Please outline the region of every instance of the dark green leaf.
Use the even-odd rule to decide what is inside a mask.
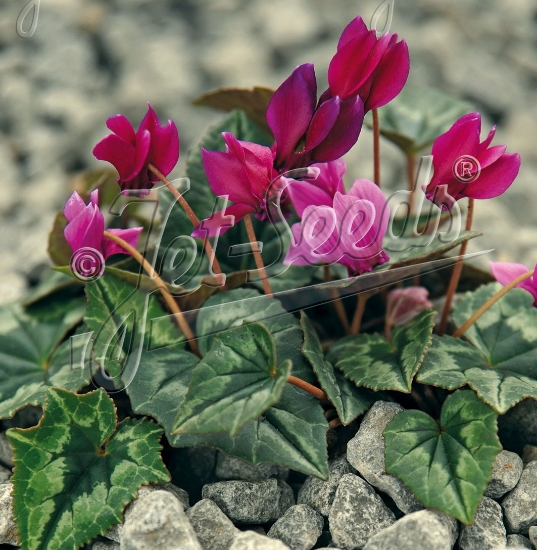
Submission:
[[[513,289],[488,310],[465,334],[471,343],[448,336],[440,337],[434,336],[432,345],[417,376],[419,382],[449,389],[455,389],[467,384],[475,390],[481,399],[502,415],[521,400],[527,397],[537,398],[537,310],[531,306],[533,300],[530,294],[522,289]],[[493,283],[466,295],[457,305],[453,315],[457,324],[461,324],[489,297],[501,288],[499,284]]]
[[[480,401],[472,391],[460,390],[449,396],[443,404],[439,426],[430,416],[420,411],[410,410],[397,414],[384,431],[386,450],[386,471],[399,477],[427,507],[439,509],[466,524],[471,524],[491,475],[495,457],[502,448],[497,435],[497,416],[492,409]]]
[[[0,309],[0,418],[10,417],[19,409],[27,405],[43,405],[48,386],[56,386],[72,390],[78,390],[89,382],[91,375],[90,369],[83,366],[79,368],[72,367],[71,353],[74,361],[79,365],[84,346],[81,338],[74,339],[72,351],[70,340],[61,343],[67,332],[80,322],[84,312],[85,304],[83,299],[75,299],[62,304],[49,305],[48,309],[31,316],[18,305],[6,306]]]
[[[142,484],[169,481],[169,475],[159,455],[162,429],[150,421],[126,419],[118,425],[113,402],[102,389],[80,396],[52,387],[48,392],[44,414],[38,426],[26,430],[12,429],[7,433],[14,450],[13,501],[14,514],[22,546],[26,550],[76,550],[99,534],[104,534],[109,527],[121,521],[122,512],[127,503],[135,497],[138,489]]]
[[[346,379],[340,371],[336,371],[330,363],[325,360],[321,344],[313,325],[303,311],[301,317],[301,325],[305,334],[303,353],[310,362],[322,388],[334,406],[343,425],[348,425],[367,410],[374,402],[382,397],[378,394],[364,388],[357,388],[355,384]]]
[[[194,368],[187,394],[175,421],[172,434],[189,434],[193,435],[226,432],[233,438],[248,421],[255,420],[271,406],[278,403],[291,371],[292,363],[288,359],[278,366],[274,339],[262,324],[252,323],[220,334],[214,339],[210,350]]]
[[[435,313],[431,311],[425,311],[404,325],[395,327],[392,333],[392,344],[378,334],[361,334],[344,338],[332,346],[328,353],[327,358],[336,368],[342,370],[346,377],[350,379],[358,386],[364,386],[373,390],[393,390],[410,393],[413,378],[420,367],[426,352],[430,345]]]
[[[427,88],[410,88],[406,87],[395,99],[379,110],[380,133],[401,148],[405,154],[418,152],[432,143],[440,135],[448,130],[461,116],[475,110],[470,103],[453,98],[439,90]]]

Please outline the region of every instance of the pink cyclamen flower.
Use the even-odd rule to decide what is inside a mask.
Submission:
[[[98,206],[98,190],[94,190],[90,197],[90,202],[87,206],[78,193],[74,192],[68,200],[64,208],[64,214],[67,219],[68,223],[64,231],[65,238],[74,253],[83,248],[90,248],[99,252],[105,259],[114,254],[128,254],[125,250],[111,240],[103,236],[105,229],[105,219]],[[109,229],[108,231],[118,236],[132,246],[136,247],[142,227],[127,229]]]
[[[498,282],[505,286],[530,270],[529,268],[522,264],[506,262],[489,262],[493,275]],[[523,281],[516,286],[522,288],[531,293],[534,299],[534,306],[537,306],[537,265],[536,265],[533,276]]]
[[[432,149],[434,173],[430,183],[425,189],[426,197],[444,210],[451,210],[454,202],[464,197],[476,199],[486,199],[498,196],[505,192],[513,182],[518,174],[521,162],[520,154],[507,154],[505,145],[490,146],[496,130],[494,125],[484,142],[480,142],[481,124],[481,115],[477,113],[470,113],[457,120],[450,129],[435,140]]]
[[[390,326],[395,326],[407,323],[426,309],[432,309],[433,305],[428,299],[428,291],[424,287],[415,286],[406,288],[394,289],[388,295],[386,313],[386,323]]]
[[[347,153],[357,141],[363,124],[364,110],[362,101],[357,95],[344,100],[335,95],[317,104],[317,85],[313,64],[304,64],[295,69],[273,94],[266,113],[267,122],[275,138],[274,151],[274,166],[281,173],[293,168],[306,167],[314,163],[323,163],[335,160]]]
[[[268,202],[272,196],[277,194],[270,184],[279,176],[273,168],[273,158],[271,149],[254,143],[239,141],[230,133],[224,132],[222,135],[226,144],[226,152],[202,150],[202,158],[205,172],[212,190],[217,196],[226,197],[234,204],[204,220],[200,224],[193,232],[192,237],[201,238],[222,234],[248,214],[254,214],[260,219],[266,219],[267,215]]]
[[[125,116],[118,114],[108,119],[106,125],[113,133],[104,138],[94,147],[93,154],[97,159],[109,162],[117,169],[119,176],[117,180],[124,195],[132,191],[142,190],[142,195],[147,195],[158,179],[148,168],[150,163],[166,176],[171,172],[177,163],[179,156],[179,137],[177,129],[173,121],[169,120],[167,124],[163,126],[149,103],[148,110],[138,129],[135,133],[133,126]]]
[[[374,266],[387,262],[389,258],[382,248],[382,241],[388,225],[390,216],[386,200],[381,190],[371,181],[362,179],[356,181],[347,195],[336,190],[332,205],[312,205],[305,208],[301,222],[292,226],[293,236],[283,264],[307,265],[339,263],[347,267],[351,274],[360,274],[372,270]]]
[[[404,40],[397,42],[398,35],[387,33],[377,39],[375,30],[369,30],[361,17],[356,17],[344,30],[339,41],[336,53],[330,63],[328,71],[329,90],[321,97],[338,96],[343,100],[359,95],[364,103],[365,112],[378,108],[388,103],[400,93],[406,83],[409,73],[410,63],[408,47]]]

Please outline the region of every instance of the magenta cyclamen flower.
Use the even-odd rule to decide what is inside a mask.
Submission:
[[[104,259],[114,254],[128,254],[119,245],[103,236],[105,229],[105,219],[98,206],[98,190],[94,190],[90,197],[90,202],[87,206],[78,193],[74,192],[68,200],[64,208],[64,214],[67,219],[68,223],[64,231],[65,238],[74,253],[83,248],[91,248],[102,254]],[[136,247],[142,227],[128,229],[109,229],[108,231],[118,236],[132,246]]]
[[[410,65],[408,46],[404,40],[397,42],[398,35],[387,33],[377,39],[375,30],[369,30],[361,17],[357,17],[345,28],[338,43],[337,52],[331,60],[328,71],[329,90],[323,96],[338,96],[343,100],[359,95],[364,103],[366,112],[372,109],[378,108],[386,104],[396,97],[402,90],[408,78]]]
[[[374,266],[387,262],[389,258],[382,248],[382,241],[388,225],[390,215],[386,200],[381,190],[371,181],[362,179],[356,181],[347,195],[336,190],[332,205],[313,205],[305,208],[301,222],[292,226],[293,237],[284,261],[285,264],[306,265],[340,263],[349,269],[350,274],[360,274],[372,270]]]
[[[387,297],[386,322],[389,326],[395,326],[407,323],[423,311],[427,309],[432,309],[433,305],[428,299],[428,290],[423,287],[416,286],[391,290]]]
[[[205,172],[212,190],[217,196],[226,197],[234,204],[202,221],[191,235],[197,238],[203,238],[223,233],[248,214],[254,214],[260,219],[265,219],[267,215],[267,201],[273,196],[277,195],[276,190],[271,188],[271,184],[278,175],[273,168],[273,156],[270,148],[253,143],[239,141],[230,133],[224,132],[223,136],[226,146],[226,152],[202,150],[202,156]]]
[[[106,125],[113,133],[104,138],[94,147],[93,154],[97,159],[110,162],[117,169],[119,176],[117,180],[124,194],[137,190],[142,190],[142,195],[147,193],[159,179],[148,169],[150,163],[166,176],[171,172],[177,163],[179,156],[179,137],[177,129],[173,121],[169,120],[166,125],[162,126],[153,108],[148,103],[148,111],[136,133],[132,125],[126,117],[119,114],[108,119]]]
[[[490,262],[490,265],[493,275],[498,282],[505,286],[530,270],[529,268],[522,264],[505,262]],[[517,286],[531,293],[534,299],[534,306],[537,306],[537,265],[534,271],[534,275],[520,283]]]
[[[274,166],[281,173],[288,169],[304,167],[314,163],[325,163],[339,158],[348,152],[357,141],[363,124],[364,110],[362,100],[356,96],[342,100],[337,94],[317,104],[317,85],[313,64],[305,64],[296,68],[275,92],[269,104],[266,115],[267,122],[275,138],[273,149],[275,155]]]
[[[490,146],[497,127],[493,127],[486,139],[480,143],[481,123],[481,115],[477,113],[470,113],[460,118],[450,129],[435,140],[432,149],[434,173],[430,183],[425,189],[426,197],[444,210],[451,210],[454,202],[464,197],[476,199],[486,199],[498,196],[505,192],[514,181],[519,171],[521,161],[519,154],[507,154],[505,145]]]

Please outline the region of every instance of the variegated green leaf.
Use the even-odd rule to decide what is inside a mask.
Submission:
[[[377,334],[362,334],[343,338],[331,347],[326,358],[330,362],[358,386],[364,386],[376,391],[383,390],[393,390],[410,393],[413,378],[420,367],[426,352],[430,345],[435,313],[431,311],[425,311],[405,324],[394,328],[391,342]]]
[[[210,350],[193,369],[187,394],[174,423],[173,434],[204,434],[226,432],[234,437],[245,424],[256,419],[270,407],[278,402],[289,377],[292,365],[291,360],[286,360],[278,367],[275,342],[269,331],[260,323],[252,323],[219,334],[214,340]]]
[[[417,377],[418,382],[448,389],[455,389],[467,384],[475,390],[481,399],[501,415],[527,396],[537,399],[537,309],[533,308],[531,295],[523,289],[513,289],[486,312],[465,334],[470,342],[448,336],[441,337],[435,336]],[[456,307],[453,314],[456,324],[460,325],[489,297],[502,287],[494,282],[466,295]]]
[[[99,534],[103,534],[112,525],[121,521],[122,512],[127,503],[133,499],[142,484],[169,481],[169,475],[160,457],[159,439],[163,431],[151,421],[127,419],[118,424],[114,404],[102,389],[82,396],[51,387],[48,391],[44,414],[38,426],[26,430],[14,429],[8,431],[8,437],[14,449],[13,502],[14,514],[22,547],[26,550],[76,550]]]
[[[433,418],[421,411],[413,410],[404,411],[395,416],[384,431],[386,450],[386,471],[399,477],[427,507],[439,509],[467,524],[471,524],[491,475],[495,457],[502,448],[497,435],[497,414],[489,407],[478,399],[474,392],[467,390],[459,390],[448,397],[443,405],[439,425]]]
[[[355,384],[346,379],[342,373],[334,368],[325,358],[320,341],[313,325],[307,316],[302,311],[301,316],[301,325],[305,334],[303,353],[311,364],[322,388],[334,406],[343,425],[349,424],[368,409],[376,401],[382,398],[382,394],[363,388],[357,388]]]

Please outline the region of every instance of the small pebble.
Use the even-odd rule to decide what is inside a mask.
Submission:
[[[186,514],[196,533],[198,539],[201,545],[204,550],[228,550],[232,543],[237,531],[234,525],[212,500],[207,499],[203,499],[188,510]]]
[[[13,451],[10,443],[7,437],[5,431],[0,434],[0,464],[2,464],[6,467],[11,468],[13,467]]]
[[[537,547],[537,526],[533,526],[529,528],[529,539],[531,543],[536,549]]]
[[[526,466],[517,485],[502,501],[507,529],[509,533],[522,534],[526,535],[530,527],[537,525],[537,461],[533,461]]]
[[[202,497],[212,499],[224,513],[236,524],[262,524],[275,521],[284,514],[289,507],[295,504],[292,489],[282,480],[270,479],[260,482],[232,481],[223,481],[212,484],[205,485],[202,490]]]
[[[519,480],[523,470],[523,462],[518,454],[503,450],[496,456],[491,479],[484,494],[487,497],[494,499],[499,499],[515,487]]]
[[[329,523],[334,545],[346,549],[362,548],[371,537],[395,522],[395,517],[370,485],[359,477],[353,474],[346,474],[341,479],[329,515]]]
[[[215,472],[216,477],[223,480],[262,481],[273,477],[279,479],[286,480],[289,473],[289,469],[285,467],[274,464],[267,464],[263,463],[255,465],[250,464],[237,458],[229,456],[221,452],[218,454]]]
[[[391,526],[381,531],[369,539],[362,550],[453,550],[458,534],[458,525],[456,520],[446,514],[432,510],[422,510],[407,515],[400,519]]]
[[[9,481],[8,483],[0,484],[0,544],[6,544],[16,546],[18,543],[18,537],[16,525],[13,518],[13,500],[11,495],[12,485]]]
[[[328,517],[337,488],[342,476],[349,473],[355,473],[354,468],[350,465],[345,456],[343,456],[329,462],[329,479],[324,481],[314,477],[308,477],[299,491],[297,501],[298,504],[306,504],[324,516]]]
[[[472,526],[462,526],[459,542],[460,550],[491,550],[497,546],[506,545],[506,530],[503,522],[503,518],[501,506],[496,502],[488,497],[484,497],[478,508]]]
[[[179,500],[168,491],[154,491],[142,499],[136,500],[125,522],[121,536],[121,550],[203,550]]]
[[[104,542],[98,541],[100,542],[96,542],[91,546],[91,550],[119,550],[121,545],[115,542]]]
[[[522,535],[515,534],[507,535],[507,542],[506,547],[508,548],[527,549],[531,550],[534,548],[531,543],[530,540]]]
[[[268,532],[268,536],[281,541],[288,545],[291,550],[311,550],[316,543],[323,530],[324,522],[323,516],[308,506],[303,504],[299,504],[288,509],[283,516],[276,521]]]
[[[237,534],[229,550],[290,550],[289,547],[282,542],[259,534],[252,531],[244,531]]]

